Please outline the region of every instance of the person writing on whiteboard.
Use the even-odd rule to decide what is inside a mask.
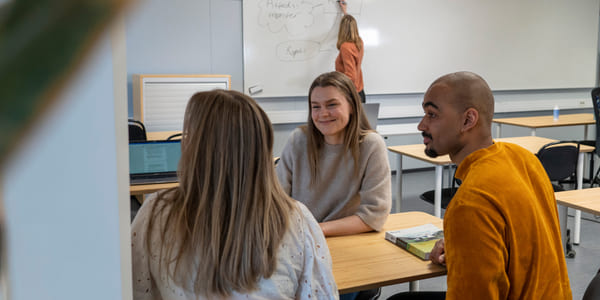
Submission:
[[[335,70],[348,76],[352,81],[360,97],[362,103],[365,103],[366,97],[364,90],[364,85],[361,65],[364,54],[364,44],[359,35],[357,23],[354,17],[348,14],[347,13],[347,1],[339,1],[339,4],[344,14],[341,20],[339,29],[338,38],[336,46],[339,51],[339,53],[335,61]]]
[[[338,293],[332,272],[332,261],[323,233],[311,213],[303,204],[293,200],[283,191],[276,177],[273,161],[273,130],[266,114],[253,99],[239,92],[222,90],[196,93],[189,101],[184,116],[182,151],[178,172],[179,186],[152,196],[144,202],[132,225],[133,299],[338,299]]]
[[[281,158],[276,168],[278,177],[283,188],[291,197],[305,204],[319,222],[325,236],[347,235],[382,229],[391,208],[391,177],[386,146],[381,136],[371,129],[353,84],[348,77],[336,71],[322,74],[315,79],[311,85],[308,98],[309,112],[307,124],[293,131],[282,151]]]
[[[443,226],[445,238],[437,243],[430,256],[432,262],[447,265],[447,291],[444,299],[571,299],[571,292],[560,232],[557,207],[552,185],[544,168],[536,156],[518,145],[492,141],[491,126],[494,110],[494,98],[491,90],[482,77],[470,72],[458,72],[445,75],[435,80],[425,93],[422,105],[425,114],[418,126],[424,138],[425,153],[431,157],[448,154],[457,167],[455,177],[462,182],[447,208]]]

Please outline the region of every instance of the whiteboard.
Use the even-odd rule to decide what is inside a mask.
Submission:
[[[461,70],[473,71],[483,76],[494,90],[513,90],[593,87],[596,82],[599,0],[564,1],[560,0],[506,0],[502,1],[476,0],[413,0],[348,0],[349,13],[357,18],[360,33],[365,43],[365,56],[362,64],[366,94],[422,93],[440,75]],[[243,0],[244,89],[247,94],[252,87],[254,97],[306,96],[310,83],[319,74],[334,70],[334,62],[338,52],[335,46],[341,13],[335,0]]]

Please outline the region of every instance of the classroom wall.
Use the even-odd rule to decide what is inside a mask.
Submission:
[[[243,87],[243,80],[241,0],[176,0],[172,1],[152,0],[138,1],[137,6],[132,9],[126,20],[127,52],[128,116],[133,116],[131,79],[133,74],[149,73],[170,74],[221,74],[232,75],[232,89],[241,91]]]
[[[173,3],[156,0],[139,1],[138,8],[128,16],[126,25],[128,61],[127,65],[129,101],[129,116],[132,116],[131,75],[137,73],[212,73],[232,75],[232,89],[242,91],[243,84],[242,0],[178,0]],[[554,105],[558,105],[563,112],[584,110],[590,112],[592,106],[588,89],[556,89],[549,90],[495,91],[497,115],[505,117],[520,115],[524,111],[531,115],[550,113]],[[278,98],[255,98],[268,114],[274,124],[275,136],[274,155],[279,155],[291,131],[305,121],[307,116],[307,97],[280,97]],[[365,87],[368,102],[381,102],[380,121],[383,125],[406,124],[414,124],[422,114],[421,104],[423,93],[380,95],[369,95],[369,88]],[[410,131],[397,133],[387,139],[388,145],[421,142],[419,135]],[[562,129],[550,129],[550,132],[539,131],[552,136],[563,136]],[[507,136],[514,135],[520,130],[508,128],[504,131]]]
[[[128,161],[127,150],[125,65],[123,29],[106,33],[91,54],[59,95],[56,103],[37,123],[11,158],[3,173],[3,180],[0,184],[5,208],[8,259],[8,280],[10,299],[74,299],[131,299],[131,255],[129,226]]]

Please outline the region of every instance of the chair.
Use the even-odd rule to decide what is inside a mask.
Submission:
[[[554,182],[553,187],[555,192],[560,191],[564,191],[563,187],[560,183],[560,181],[575,177],[577,166],[580,144],[575,141],[561,141],[557,142],[554,142],[544,145],[536,154],[547,173],[551,182]]]
[[[565,191],[560,181],[568,179],[576,178],[576,173],[580,144],[577,142],[572,142],[560,141],[558,142],[553,142],[545,145],[538,151],[537,156],[545,170],[551,182],[555,182],[552,185],[555,192],[560,191]],[[566,255],[569,258],[575,258],[576,252],[572,246],[570,230],[567,230]]]
[[[593,278],[586,289],[584,294],[582,300],[595,300],[600,299],[600,269],[594,278]]]
[[[133,142],[146,141],[147,139],[146,130],[144,125],[142,122],[131,119],[128,119],[129,141],[129,142]]]
[[[452,187],[447,188],[443,188],[442,191],[441,208],[446,209],[454,195],[458,189],[457,184],[459,185],[458,180],[453,176],[451,186]],[[434,204],[435,198],[435,190],[429,190],[420,195],[420,199],[432,204]]]
[[[600,105],[600,87],[595,87],[591,92],[592,101],[594,112],[595,120],[595,124],[596,140],[586,140],[579,142],[582,144],[595,147],[594,151],[590,155],[589,175],[589,179],[584,181],[589,181],[591,188],[596,184],[600,184],[600,179],[599,177],[600,169],[594,174],[594,158],[596,155],[600,155]]]
[[[167,140],[181,140],[182,136],[182,133],[177,133],[172,135],[168,137],[167,136]]]

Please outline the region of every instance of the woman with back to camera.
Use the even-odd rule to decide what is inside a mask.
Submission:
[[[256,102],[246,95],[233,91],[216,90],[196,94],[190,99],[185,112],[182,145],[182,153],[178,171],[180,186],[157,194],[145,201],[132,225],[133,279],[134,299],[208,299],[221,298],[238,299],[245,298],[280,299],[337,299],[337,288],[331,272],[331,258],[323,235],[317,223],[305,206],[286,195],[277,182],[273,164],[273,132],[270,121]]]
[[[293,198],[305,204],[319,222],[325,236],[344,235],[382,229],[391,209],[391,177],[386,146],[381,136],[371,129],[353,84],[348,77],[338,71],[319,75],[313,82],[309,90],[309,112],[307,124],[293,131],[283,149],[280,161],[277,166],[277,174],[284,190]]]
[[[362,70],[361,66],[364,54],[364,43],[359,35],[357,23],[356,19],[347,13],[347,1],[339,1],[339,4],[344,14],[341,20],[339,29],[338,38],[336,46],[339,51],[339,53],[335,61],[335,70],[345,74],[352,80],[359,95],[362,103],[366,103],[366,96],[364,90],[364,86]]]

